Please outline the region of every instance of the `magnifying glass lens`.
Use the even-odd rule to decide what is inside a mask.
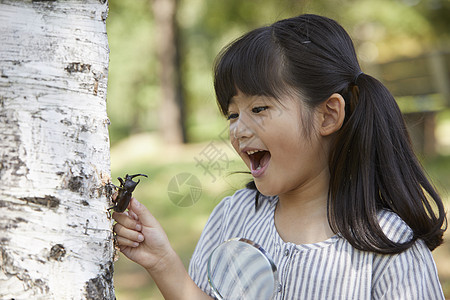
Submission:
[[[219,299],[256,299],[267,300],[272,298],[276,284],[276,267],[265,251],[258,245],[246,239],[231,239],[218,246],[211,254],[208,261],[208,276],[211,287]]]

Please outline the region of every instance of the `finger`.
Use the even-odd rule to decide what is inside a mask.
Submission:
[[[139,219],[137,215],[132,211],[128,211],[131,218],[132,217],[134,220],[138,221]]]
[[[127,228],[118,223],[114,225],[114,229],[113,229],[116,234],[116,237],[119,238],[119,237],[133,242],[141,242],[145,239],[144,238],[143,234],[138,231],[130,229]]]
[[[140,222],[143,226],[156,227],[160,227],[159,223],[157,221],[146,207],[134,198],[132,198],[131,201],[130,206],[129,208],[130,212],[135,213]]]
[[[142,225],[134,219],[131,217],[130,217],[128,213],[120,213],[114,212],[113,214],[113,218],[117,223],[118,224],[132,230],[141,231],[142,229]]]
[[[134,248],[139,246],[139,243],[137,242],[126,239],[120,236],[117,236],[116,239],[120,249],[123,251],[122,249],[126,247],[132,247]]]

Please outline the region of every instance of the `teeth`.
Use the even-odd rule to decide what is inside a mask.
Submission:
[[[251,150],[246,152],[248,155],[251,155],[258,152],[263,151],[265,150]]]

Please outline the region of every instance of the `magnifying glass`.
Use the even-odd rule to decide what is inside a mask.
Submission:
[[[221,300],[240,299],[249,299],[268,300],[272,298],[276,289],[277,281],[277,269],[271,258],[261,246],[247,239],[241,238],[234,238],[224,242],[215,249],[211,254],[208,260],[208,275],[209,283],[216,297]]]

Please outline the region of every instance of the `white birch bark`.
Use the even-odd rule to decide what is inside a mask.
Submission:
[[[108,6],[105,0],[0,0],[0,251],[0,299],[114,299],[112,276],[113,272],[113,247],[111,221],[107,214],[110,171],[108,120],[106,113],[106,93],[109,53],[105,23]]]

